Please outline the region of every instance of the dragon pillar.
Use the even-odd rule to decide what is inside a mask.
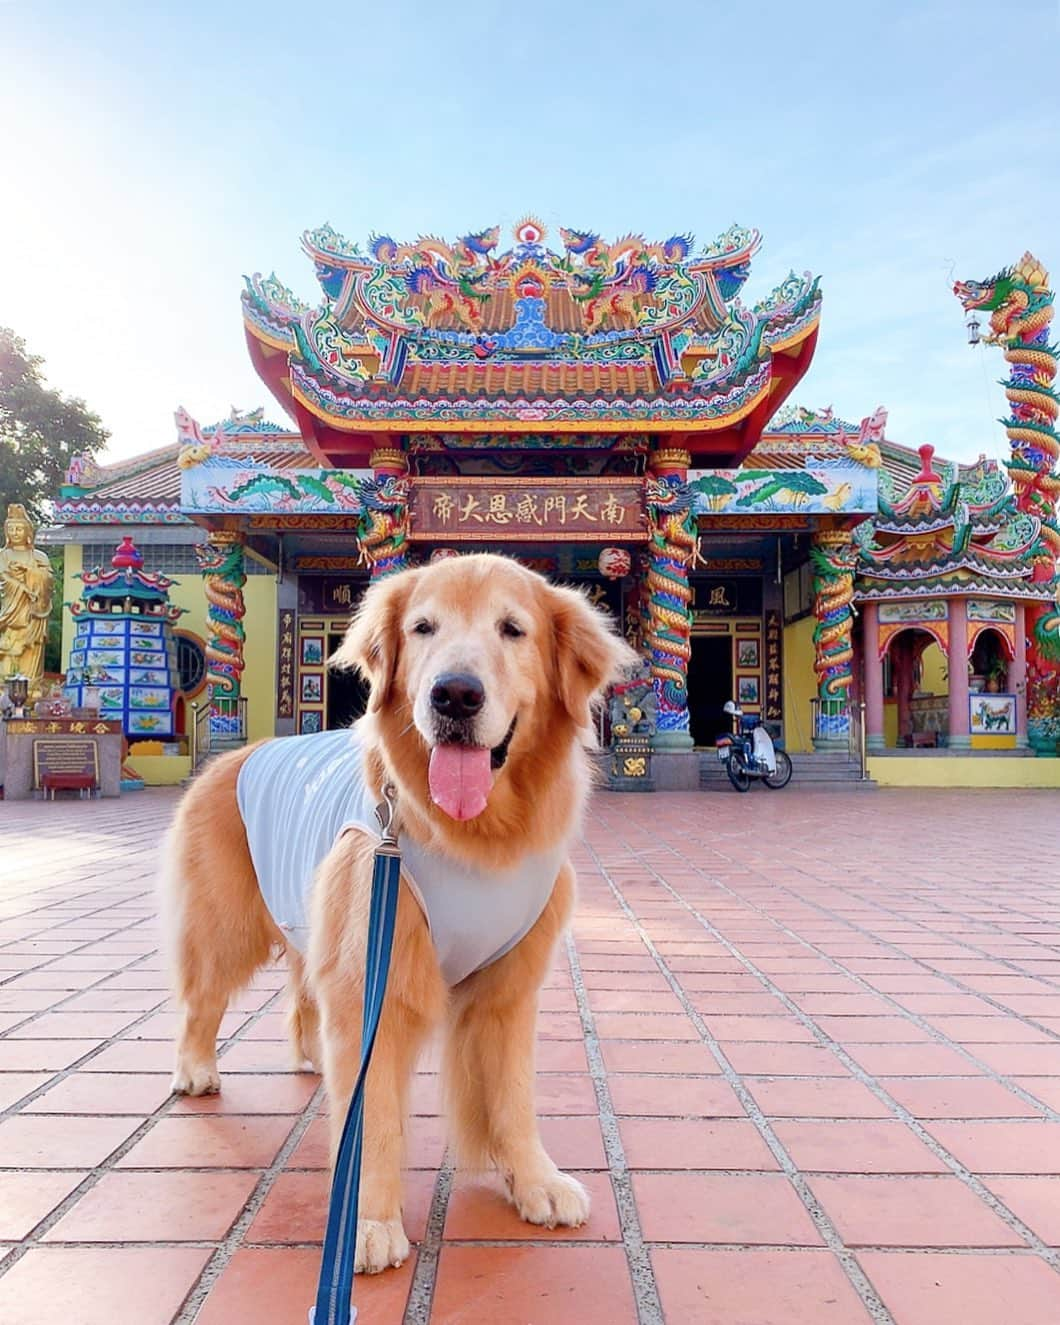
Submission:
[[[375,477],[362,489],[363,514],[357,530],[357,537],[362,554],[370,565],[373,580],[404,570],[408,564],[408,525],[409,521],[407,463],[404,453],[398,450],[385,449],[374,451],[370,458]]]
[[[695,556],[697,528],[693,494],[685,480],[690,457],[683,451],[658,451],[652,456],[651,473],[646,487],[649,525],[648,604],[647,632],[653,682],[658,702],[656,745],[663,748],[690,749],[693,743],[689,728],[687,681],[688,665],[691,654],[692,592],[688,574]]]
[[[1003,421],[1012,454],[1007,464],[1018,509],[1041,520],[1040,552],[1033,564],[1033,579],[1040,584],[1047,580],[1060,590],[1056,561],[1060,553],[1060,531],[1056,511],[1060,487],[1056,466],[1060,453],[1060,438],[1055,427],[1060,405],[1053,383],[1057,373],[1058,352],[1049,337],[1055,301],[1044,266],[1027,252],[1018,264],[985,281],[956,282],[953,291],[966,310],[980,309],[991,313],[984,342],[1001,346],[1010,371],[1005,387],[1010,413]],[[1028,604],[1028,732],[1033,742],[1036,733],[1046,745],[1055,743],[1060,722],[1060,605]]]
[[[856,554],[851,529],[821,529],[814,533],[810,554],[814,575],[814,610],[816,621],[813,635],[815,650],[814,668],[818,681],[819,714],[814,744],[827,748],[829,743],[839,742],[846,743],[849,729],[848,693],[853,681],[852,664],[853,579],[856,563]]]
[[[245,633],[243,623],[245,612],[243,589],[245,582],[243,535],[235,531],[214,530],[209,532],[205,543],[197,545],[195,550],[203,578],[211,636],[205,650],[211,699],[211,728],[219,734],[238,734],[241,726],[239,708],[244,660]]]

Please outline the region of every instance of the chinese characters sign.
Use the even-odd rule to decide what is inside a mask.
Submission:
[[[295,612],[288,609],[282,609],[279,614],[277,677],[277,699],[276,718],[294,718],[294,656]]]
[[[514,478],[488,479],[482,478],[444,479],[426,478],[413,480],[410,508],[410,537],[414,539],[452,539],[462,541],[547,541],[560,540],[600,542],[646,540],[647,532],[643,482],[633,478],[539,479],[528,481]]]
[[[782,664],[781,657],[782,641],[780,612],[771,609],[765,615],[765,681],[764,718],[769,721],[781,721],[783,716],[782,699]]]

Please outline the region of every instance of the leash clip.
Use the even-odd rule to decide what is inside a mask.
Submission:
[[[393,784],[388,782],[382,786],[382,799],[375,811],[381,830],[381,842],[378,850],[386,854],[399,855],[395,826],[396,810],[396,790]]]

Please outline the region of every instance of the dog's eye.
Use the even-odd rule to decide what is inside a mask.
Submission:
[[[417,622],[413,628],[413,633],[424,636],[429,636],[434,634],[436,630],[436,625],[428,620],[424,619]]]
[[[513,639],[521,638],[525,635],[525,631],[512,619],[508,618],[503,620],[499,625],[499,629],[502,636]]]

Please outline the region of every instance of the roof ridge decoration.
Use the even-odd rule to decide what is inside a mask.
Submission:
[[[529,215],[514,228],[512,246],[502,250],[500,225],[449,241],[427,234],[409,243],[375,233],[363,248],[326,225],[304,233],[301,246],[314,264],[323,302],[311,310],[274,277],[247,277],[242,306],[248,333],[266,352],[281,350],[288,358],[291,396],[312,414],[340,428],[502,426],[624,429],[643,415],[657,427],[715,428],[748,415],[769,391],[773,355],[796,349],[816,331],[821,298],[816,277],[792,273],[758,304],[746,308],[738,299],[762,236],[755,230],[734,226],[698,251],[687,233],[655,242],[633,233],[608,242],[595,232],[560,227],[554,248],[543,223]]]
[[[973,592],[1034,600],[1049,597],[1049,585],[1032,581],[1033,562],[1043,549],[1041,518],[1019,509],[1015,495],[996,462],[981,460],[968,479],[962,479],[959,465],[936,463],[932,444],[919,447],[920,469],[898,497],[890,474],[881,470],[878,518],[856,528],[854,535],[859,561],[858,598],[930,597]]]

